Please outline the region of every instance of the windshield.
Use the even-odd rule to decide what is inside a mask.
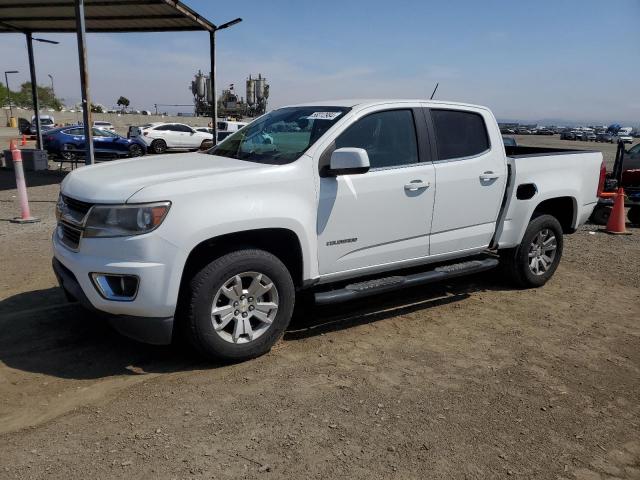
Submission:
[[[283,108],[266,114],[227,138],[221,143],[208,151],[209,154],[262,163],[277,164],[283,164],[291,162],[298,158],[350,109],[342,107],[293,107]]]

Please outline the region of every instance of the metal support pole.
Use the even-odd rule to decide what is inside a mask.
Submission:
[[[40,121],[39,102],[37,88],[37,83],[35,66],[32,35],[29,31],[26,35],[28,54],[32,95],[32,100],[34,111],[36,130],[36,148],[41,150],[43,145],[42,138],[41,125]]]
[[[7,90],[7,101],[9,108],[10,113],[10,117],[13,117],[12,105],[8,81],[8,72],[5,72],[5,82]],[[9,119],[8,117],[7,120],[7,124],[8,126]]]
[[[81,90],[85,139],[85,164],[90,165],[94,163],[94,150],[92,134],[92,126],[91,105],[89,91],[88,67],[87,63],[86,44],[85,19],[84,12],[84,0],[75,0],[75,15],[80,74]]]
[[[213,101],[212,110],[212,123],[213,141],[213,145],[217,145],[217,108],[216,85],[216,74],[215,51],[215,30],[209,32],[210,38],[210,76],[212,97]]]

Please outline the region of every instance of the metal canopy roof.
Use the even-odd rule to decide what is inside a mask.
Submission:
[[[216,26],[179,1],[175,0],[84,0],[86,32],[154,32],[177,31],[214,31]],[[65,32],[72,33],[77,31],[74,6],[76,0],[0,0],[0,33],[31,32]]]

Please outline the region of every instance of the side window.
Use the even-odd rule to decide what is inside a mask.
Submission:
[[[182,132],[191,133],[192,131],[193,130],[189,127],[185,125],[175,124],[172,129],[175,131]]]
[[[382,168],[414,164],[419,162],[415,125],[412,110],[390,110],[371,114],[357,121],[338,137],[335,142],[335,148],[353,147],[366,149],[369,157],[371,168]]]
[[[438,154],[438,159],[443,160],[459,158],[477,155],[489,149],[488,135],[484,121],[481,115],[473,112],[452,110],[430,110],[435,130]]]
[[[155,127],[154,130],[161,131],[165,131],[170,130],[171,126],[172,125],[160,125],[162,126]]]

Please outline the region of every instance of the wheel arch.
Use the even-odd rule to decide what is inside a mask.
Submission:
[[[564,234],[569,234],[575,232],[575,227],[577,219],[577,200],[571,196],[561,196],[559,197],[549,198],[542,201],[536,206],[531,215],[531,220],[541,215],[546,214],[553,216],[558,220],[562,227]]]
[[[261,229],[248,230],[220,235],[202,241],[192,249],[186,259],[181,278],[181,290],[193,273],[202,265],[209,262],[218,257],[236,249],[244,247],[258,248],[273,254],[281,260],[290,272],[295,286],[300,288],[303,282],[304,262],[301,242],[296,233],[292,230],[285,228],[265,228]]]

